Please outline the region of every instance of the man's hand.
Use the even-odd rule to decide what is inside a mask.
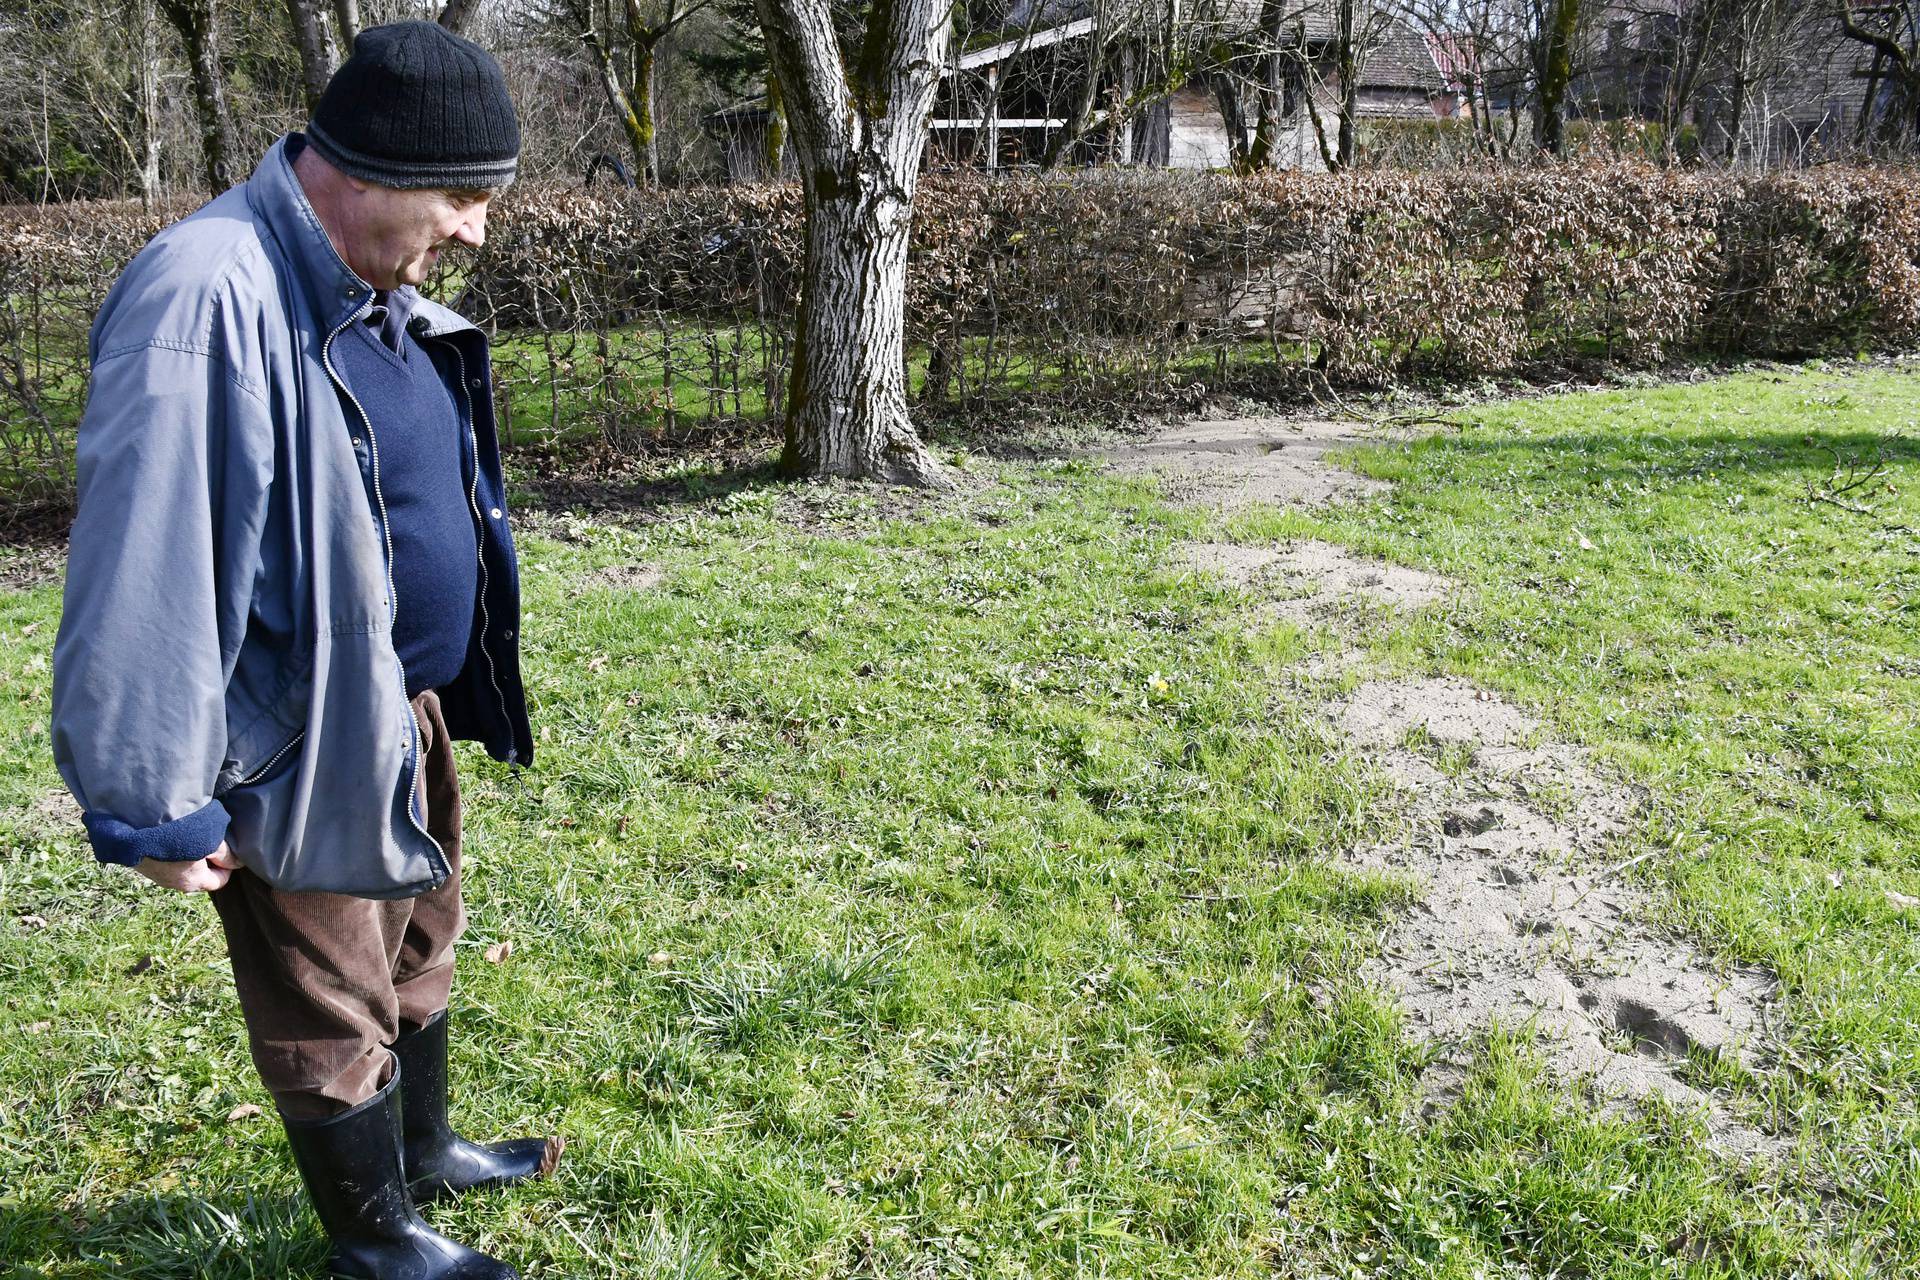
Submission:
[[[180,892],[211,892],[225,886],[233,871],[242,865],[223,841],[215,851],[204,859],[181,861],[143,859],[135,866],[138,872],[158,885]]]

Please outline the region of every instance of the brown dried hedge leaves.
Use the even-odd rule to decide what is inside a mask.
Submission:
[[[1681,355],[1788,356],[1910,346],[1920,331],[1920,176],[1905,169],[1822,168],[1787,174],[1739,175],[1600,164],[1476,172],[1369,171],[1336,176],[1274,175],[1246,178],[1153,170],[927,178],[915,210],[908,314],[928,397],[1046,394],[1087,402],[1134,394],[1144,382],[1190,377],[1196,362],[1377,385],[1412,376],[1483,377],[1542,361],[1585,359],[1642,367]],[[452,261],[436,288],[471,316],[506,337],[499,373],[503,403],[534,406],[555,427],[603,416],[611,443],[620,423],[733,419],[779,413],[806,231],[795,186],[644,191],[516,188],[497,201],[484,249]],[[61,492],[84,384],[86,326],[113,278],[144,241],[189,206],[74,205],[0,209],[0,502]]]

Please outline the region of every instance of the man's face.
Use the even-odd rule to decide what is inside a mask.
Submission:
[[[378,290],[420,284],[431,272],[444,248],[456,242],[477,248],[483,243],[489,192],[482,190],[457,191],[441,189],[403,190],[355,181],[351,226],[347,228],[345,255],[354,271]]]

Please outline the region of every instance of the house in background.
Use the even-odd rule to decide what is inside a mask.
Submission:
[[[1186,169],[1228,168],[1252,140],[1257,112],[1252,58],[1208,70],[1132,112],[1116,126],[1105,123],[1111,102],[1135,96],[1135,51],[1119,40],[1102,49],[1090,95],[1091,50],[1099,35],[1092,0],[1018,0],[1002,31],[952,55],[935,99],[923,162],[928,169],[1011,169],[1054,163],[1134,165]],[[1459,46],[1425,36],[1393,20],[1372,31],[1355,100],[1356,116],[1363,121],[1452,119],[1464,112],[1466,56]],[[1310,4],[1289,27],[1273,139],[1273,167],[1308,171],[1324,169],[1322,138],[1334,139],[1338,97],[1334,27],[1324,4]],[[706,121],[722,150],[728,181],[754,181],[767,177],[767,106],[761,97],[715,112]],[[1260,0],[1231,0],[1209,37],[1215,46],[1253,48]],[[1074,112],[1086,113],[1076,130]]]
[[[1840,154],[1865,141],[1860,129],[1867,104],[1874,103],[1877,118],[1890,104],[1891,78],[1867,45],[1846,37],[1832,8],[1810,4],[1782,11],[1785,26],[1731,24],[1723,11],[1715,16],[1708,66],[1693,86],[1684,83],[1682,67],[1701,55],[1687,46],[1701,41],[1702,0],[1611,0],[1601,10],[1588,70],[1574,83],[1569,105],[1576,115],[1593,120],[1665,120],[1676,114],[1686,136],[1682,152],[1696,148],[1703,157],[1764,165],[1805,162]],[[1737,89],[1728,61],[1743,54],[1749,83]]]

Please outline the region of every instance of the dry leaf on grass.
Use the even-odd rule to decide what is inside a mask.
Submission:
[[[512,954],[513,944],[511,940],[504,940],[485,949],[484,956],[486,961],[493,964],[500,964]]]

